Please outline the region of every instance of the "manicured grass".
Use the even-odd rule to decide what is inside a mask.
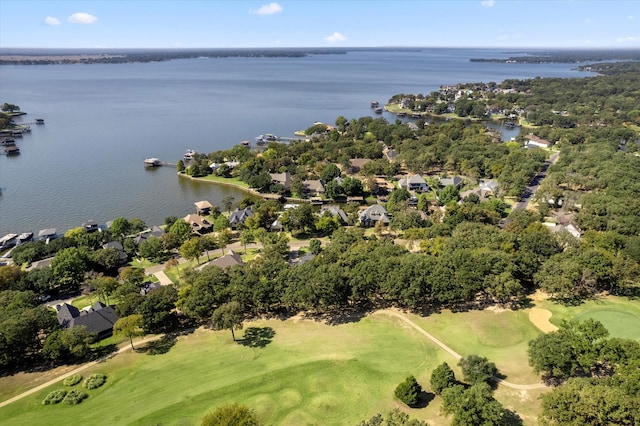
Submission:
[[[249,189],[249,185],[246,183],[236,178],[226,178],[213,175],[209,175],[197,178],[195,179],[218,183],[235,186],[246,189]]]
[[[0,409],[0,417],[6,425],[37,424],[67,424],[70,418],[76,423],[101,424],[161,424],[170,425],[197,424],[203,415],[222,403],[239,402],[254,407],[262,420],[269,424],[297,425],[302,424],[354,424],[379,412],[386,412],[398,404],[393,398],[393,388],[408,375],[413,374],[427,389],[431,369],[450,357],[412,329],[406,327],[396,319],[383,315],[374,315],[353,323],[331,326],[308,320],[274,320],[256,321],[246,326],[270,327],[275,333],[272,341],[263,347],[248,347],[232,341],[229,331],[216,332],[200,329],[191,335],[180,337],[176,345],[164,354],[125,353],[84,372],[86,376],[98,372],[108,375],[106,386],[87,392],[90,396],[79,406],[42,406],[41,401],[56,385]],[[423,409],[406,409],[412,416],[430,420],[432,424],[448,424],[439,414],[439,403],[437,399]]]
[[[496,363],[500,373],[506,375],[506,380],[518,384],[527,384],[539,382],[539,378],[528,365],[527,349],[529,341],[537,337],[541,332],[528,320],[528,311],[492,310],[455,313],[444,311],[425,317],[414,315],[409,315],[416,323],[464,357],[473,354],[483,356]],[[451,366],[457,363],[452,357]]]
[[[578,320],[582,321],[588,318],[592,318],[601,322],[609,330],[610,336],[623,338],[640,339],[640,301],[622,297],[608,296],[592,300],[588,300],[577,306],[568,306],[562,305],[548,301],[535,302],[540,307],[550,310],[553,314],[550,320],[554,325],[560,325],[562,320]]]

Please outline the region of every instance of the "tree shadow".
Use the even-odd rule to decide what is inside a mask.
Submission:
[[[415,408],[424,408],[434,399],[436,395],[434,393],[430,392],[425,392],[423,389],[418,396],[418,399],[416,403],[410,407]]]
[[[263,348],[267,346],[273,339],[276,333],[271,327],[250,327],[245,330],[243,338],[241,340],[237,340],[238,343],[244,346],[254,348]]]
[[[172,334],[167,334],[158,340],[153,341],[148,343],[143,347],[137,348],[137,352],[141,352],[150,355],[158,355],[165,354],[176,344],[177,340],[176,335]]]
[[[504,414],[503,421],[504,419],[504,424],[510,426],[521,426],[524,424],[523,421],[518,414],[510,410],[506,409],[504,410]]]

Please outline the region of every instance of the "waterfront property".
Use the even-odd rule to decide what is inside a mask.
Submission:
[[[198,235],[203,235],[209,233],[213,231],[213,224],[203,217],[197,214],[190,214],[186,216],[185,215],[184,220],[191,226],[192,232]]]
[[[92,333],[96,333],[98,339],[103,339],[110,336],[113,331],[113,325],[119,318],[114,309],[100,302],[96,302],[94,305],[87,309],[80,310],[74,306],[66,303],[57,306],[57,318],[60,325],[64,328],[68,328],[80,326],[86,327],[87,331]]]

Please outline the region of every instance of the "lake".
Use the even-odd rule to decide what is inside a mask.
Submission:
[[[430,93],[441,86],[461,82],[499,82],[507,78],[572,77],[589,75],[575,70],[572,64],[518,64],[469,62],[469,58],[487,57],[500,58],[511,56],[515,52],[477,49],[428,49],[405,51],[383,49],[306,57],[189,59],[150,63],[71,65],[0,66],[0,104],[6,102],[18,105],[29,114],[14,121],[27,122],[43,117],[45,125],[31,125],[32,132],[17,140],[22,155],[12,157],[0,156],[0,236],[10,232],[37,232],[41,229],[55,227],[61,232],[92,219],[102,224],[117,217],[140,218],[150,225],[161,224],[166,216],[182,216],[195,211],[194,202],[205,199],[219,205],[225,194],[240,199],[245,194],[231,188],[179,178],[173,168],[144,169],[142,160],[152,156],[174,164],[187,149],[208,152],[227,148],[266,132],[286,137],[319,121],[333,124],[340,114],[349,119],[374,114],[369,105],[374,99],[382,104],[397,93]],[[385,112],[383,116],[391,122],[396,117]]]

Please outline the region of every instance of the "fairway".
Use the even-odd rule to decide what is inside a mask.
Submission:
[[[303,424],[355,424],[379,412],[385,412],[397,406],[393,398],[393,388],[411,373],[427,388],[431,370],[450,357],[414,330],[402,324],[400,320],[382,315],[364,317],[356,322],[333,326],[303,319],[253,321],[244,326],[268,331],[272,338],[261,341],[252,347],[233,342],[228,331],[215,332],[201,328],[189,335],[181,336],[168,352],[156,355],[139,352],[124,353],[85,372],[84,377],[96,371],[107,374],[107,382],[103,387],[88,392],[90,397],[77,406],[60,405],[46,406],[41,403],[47,393],[64,386],[57,384],[0,409],[2,425],[65,425],[70,422],[95,425],[136,424],[191,425],[198,424],[203,415],[223,403],[240,402],[255,408],[260,418],[268,424],[298,425]],[[407,409],[415,418],[430,419],[432,424],[447,424],[439,414],[439,403],[433,400],[425,409]]]

